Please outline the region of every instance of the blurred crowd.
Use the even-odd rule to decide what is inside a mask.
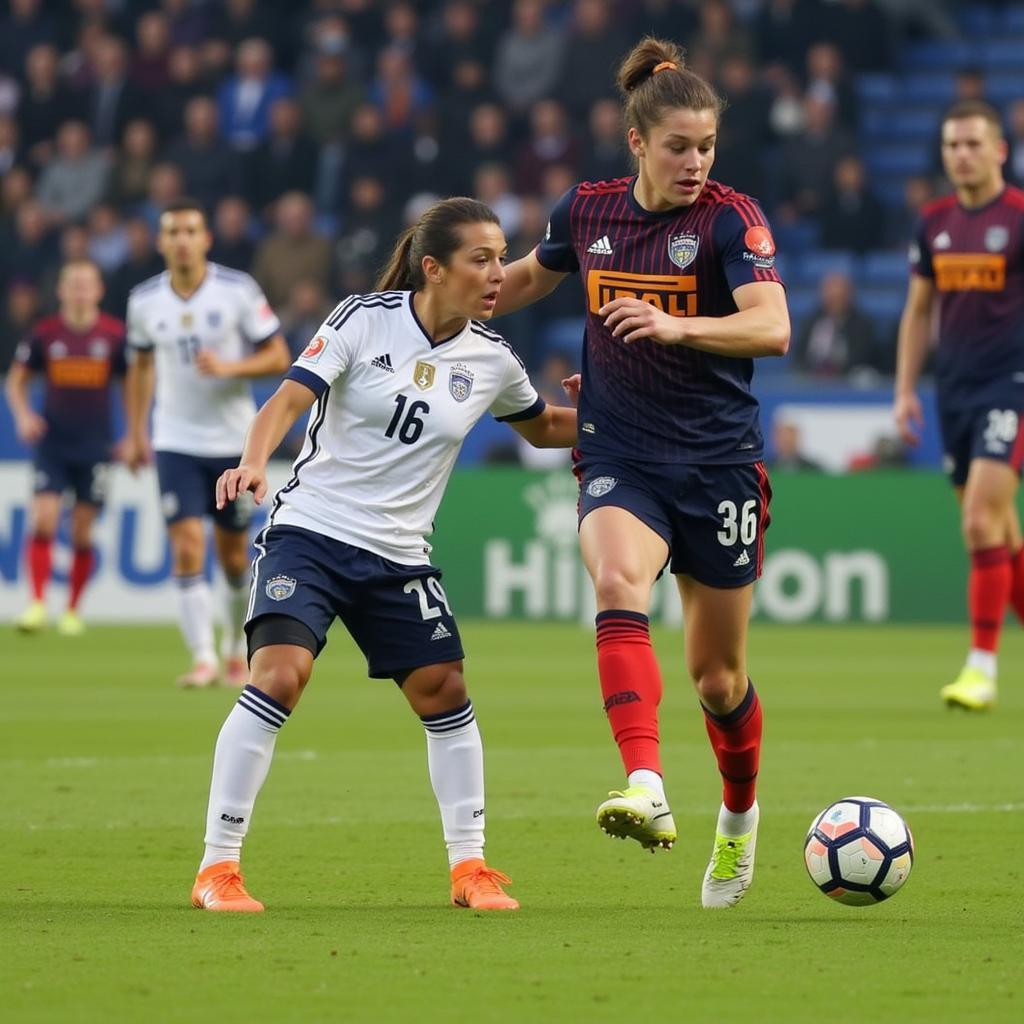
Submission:
[[[616,63],[643,33],[663,34],[685,44],[692,68],[715,82],[728,101],[713,176],[760,199],[782,236],[810,223],[824,246],[860,252],[904,245],[916,211],[937,187],[930,175],[913,178],[898,209],[875,196],[859,150],[858,74],[892,68],[906,39],[951,33],[950,5],[922,0],[433,0],[294,0],[290,3],[246,0],[10,0],[0,26],[0,266],[6,300],[0,330],[0,371],[30,320],[54,307],[54,276],[60,261],[88,254],[106,275],[106,309],[123,316],[128,289],[161,269],[152,241],[160,208],[183,194],[205,203],[215,232],[214,260],[253,273],[284,322],[290,344],[300,348],[330,306],[347,294],[369,289],[399,229],[436,195],[475,194],[499,212],[515,258],[537,244],[553,202],[576,180],[616,177],[629,171],[613,80]],[[893,340],[873,338],[871,319],[858,311],[848,274],[824,278],[820,306],[796,326],[796,362],[805,372],[842,373],[861,364],[885,373]],[[569,286],[500,325],[531,367],[578,344],[579,292]],[[1024,139],[1023,101],[1013,108],[1014,131]],[[1024,174],[1024,144],[1011,160],[1011,174]]]

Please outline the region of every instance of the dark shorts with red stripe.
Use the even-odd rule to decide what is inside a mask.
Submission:
[[[748,585],[760,576],[764,551],[764,533],[770,522],[771,487],[764,464],[726,465],[687,465],[622,462],[578,456],[574,468],[580,485],[579,522],[594,509],[609,506],[626,509],[661,536],[671,549],[668,564],[671,573],[688,575],[708,586],[725,589]]]
[[[1024,412],[1020,398],[1008,401],[994,401],[966,406],[947,404],[939,400],[939,419],[944,451],[944,467],[954,487],[966,484],[971,462],[980,458],[1003,462],[1009,465],[1020,475],[1024,457]]]

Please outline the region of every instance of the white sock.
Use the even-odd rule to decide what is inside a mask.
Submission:
[[[741,812],[732,812],[723,804],[720,809],[717,826],[717,831],[723,835],[731,837],[739,837],[751,831],[757,819],[758,805],[756,800],[748,810]]]
[[[179,598],[179,624],[185,643],[191,653],[194,664],[202,663],[215,664],[216,660],[213,629],[211,593],[209,585],[201,574],[175,577]]]
[[[997,656],[995,652],[972,648],[969,651],[966,662],[966,667],[977,669],[994,681],[997,674]]]
[[[653,770],[645,769],[638,769],[629,773],[627,777],[628,786],[644,786],[654,791],[661,799],[665,799],[664,786],[662,776]]]
[[[450,867],[469,858],[483,858],[485,820],[484,809],[484,778],[482,744],[471,701],[467,701],[461,708],[439,714],[420,717],[426,732],[429,776],[439,806]]]
[[[251,685],[246,685],[222,727],[216,743],[205,837],[206,848],[199,870],[219,861],[239,861],[242,843],[248,830],[255,800],[268,774],[279,729],[290,715],[290,711]]]
[[[243,628],[248,608],[250,576],[242,573],[238,577],[225,574],[225,602],[223,612],[223,630],[221,638],[221,654],[224,659],[244,656],[246,652],[246,639]]]

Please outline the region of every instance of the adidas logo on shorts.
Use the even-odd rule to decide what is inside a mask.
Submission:
[[[438,623],[430,639],[433,641],[450,638],[452,634],[443,623]]]
[[[732,567],[743,567],[749,565],[751,560],[746,549],[744,549],[734,562]]]
[[[371,366],[385,371],[394,374],[395,370],[392,364],[390,353],[388,353],[374,357],[371,362]]]

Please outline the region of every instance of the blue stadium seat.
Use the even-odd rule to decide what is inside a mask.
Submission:
[[[956,69],[972,64],[977,58],[975,49],[972,43],[961,40],[932,40],[913,44],[905,49],[903,56],[903,66],[909,70],[923,70],[940,71],[947,74]]]
[[[916,105],[894,106],[886,108],[869,108],[865,110],[862,119],[863,134],[877,138],[904,141],[932,139],[938,130],[939,116],[933,105]]]
[[[985,69],[991,71],[998,69],[1013,70],[1019,71],[1024,63],[1024,36],[1014,38],[994,38],[982,41],[978,48],[978,62]]]
[[[883,204],[890,208],[899,208],[904,204],[905,180],[904,175],[883,175],[881,176],[873,176],[870,182],[871,189]]]
[[[1006,104],[1024,96],[1024,74],[1007,72],[988,75],[986,79],[986,94],[992,102],[999,105]],[[1021,52],[1024,53],[1024,45]]]
[[[880,320],[898,318],[902,310],[905,299],[905,290],[901,288],[865,288],[858,289],[856,301],[862,311],[873,318]]]
[[[1002,32],[1009,35],[1014,34],[1020,34],[1024,33],[1024,5],[1015,5],[1006,8],[1003,14],[1001,29]]]
[[[585,318],[572,317],[555,319],[544,326],[542,338],[542,349],[547,352],[556,352],[577,358],[581,348],[585,324]]]
[[[814,250],[806,253],[800,262],[793,280],[807,286],[816,286],[824,275],[839,271],[855,278],[857,269],[857,258],[847,250]]]
[[[864,255],[862,262],[861,279],[866,286],[901,286],[905,284],[909,274],[906,254],[902,251],[873,251]]]
[[[898,81],[894,75],[881,73],[863,73],[857,76],[856,89],[860,99],[866,103],[873,102],[887,103],[893,102],[898,98],[900,89]]]
[[[946,104],[952,101],[954,97],[954,85],[952,75],[947,71],[938,73],[928,72],[918,72],[907,75],[904,81],[903,97],[906,101],[937,104]]]
[[[820,229],[817,221],[801,220],[791,224],[778,223],[771,225],[780,256],[788,262],[799,257],[809,249],[814,248],[818,243]],[[784,276],[792,270],[792,266],[787,266]]]
[[[969,36],[975,36],[989,34],[997,29],[995,12],[986,6],[978,5],[969,5],[962,8],[957,14],[957,20],[964,33]]]
[[[931,155],[930,147],[919,143],[915,145],[892,145],[876,147],[865,154],[867,164],[871,174],[911,175],[928,173]]]
[[[798,330],[803,321],[813,313],[819,304],[818,294],[816,288],[804,286],[788,289],[787,296],[787,301],[794,333]]]

